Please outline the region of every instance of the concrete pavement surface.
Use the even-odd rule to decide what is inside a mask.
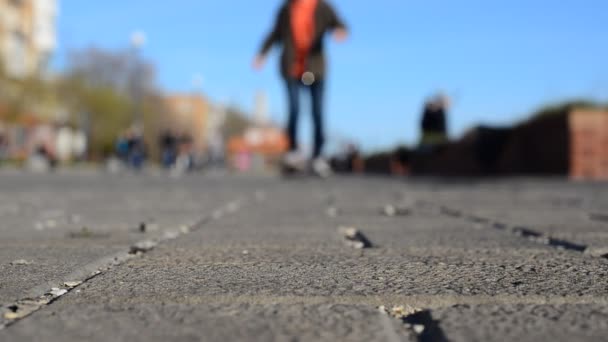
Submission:
[[[441,180],[411,180],[380,178],[293,179],[216,175],[190,175],[176,180],[164,174],[111,175],[93,171],[68,171],[46,175],[5,173],[0,176],[0,341],[447,341],[608,341],[608,221],[608,184],[569,183],[563,180],[520,179],[448,182]],[[340,228],[355,228],[372,243],[372,248],[359,249],[348,243]]]

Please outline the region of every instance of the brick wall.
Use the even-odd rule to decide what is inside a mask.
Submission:
[[[608,112],[588,110],[579,110],[570,112],[569,121],[571,141],[570,156],[570,174],[571,178],[581,180],[608,180]]]

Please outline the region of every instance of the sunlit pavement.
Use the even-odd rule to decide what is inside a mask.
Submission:
[[[571,183],[561,180],[520,179],[472,181],[414,180],[346,177],[327,180],[237,176],[220,173],[174,177],[160,173],[112,175],[91,170],[42,175],[1,172],[0,176],[0,341],[207,341],[248,340],[459,341],[601,341],[608,337],[608,185]],[[354,228],[372,243],[372,248],[360,249],[343,235],[345,228]]]

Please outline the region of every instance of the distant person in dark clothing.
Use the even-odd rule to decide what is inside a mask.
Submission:
[[[332,169],[337,172],[342,173],[358,173],[363,171],[363,162],[360,151],[356,144],[352,143],[347,143],[342,147],[342,151],[338,154],[334,156],[331,160]]]
[[[422,117],[421,128],[422,137],[421,138],[421,146],[435,146],[440,145],[446,142],[448,138],[446,119],[447,111],[449,104],[449,99],[443,95],[437,95],[425,103]]]
[[[164,168],[169,168],[173,166],[176,160],[178,151],[178,143],[177,138],[171,131],[167,130],[161,136],[159,142],[160,147],[161,151],[161,161]]]
[[[358,173],[363,171],[363,165],[361,154],[358,147],[353,143],[347,145],[346,152],[346,163],[347,171],[351,173]]]
[[[128,139],[128,154],[129,164],[133,169],[137,170],[141,170],[145,161],[146,155],[146,148],[145,143],[143,137],[140,133],[133,133]]]
[[[314,140],[312,168],[319,176],[328,176],[331,172],[329,165],[322,157],[322,152],[325,141],[323,122],[323,100],[326,71],[324,52],[324,34],[332,30],[336,41],[341,42],[345,40],[347,36],[346,28],[332,7],[325,0],[286,0],[280,9],[274,23],[272,30],[265,40],[259,53],[254,62],[254,68],[259,70],[263,67],[266,56],[274,44],[278,44],[282,47],[281,68],[281,73],[286,85],[289,103],[289,117],[286,130],[289,140],[289,152],[284,159],[285,166],[298,170],[303,169],[306,163],[304,158],[300,156],[297,134],[297,126],[300,107],[300,90],[307,87],[310,92],[312,100],[312,113],[314,128]]]
[[[119,136],[116,141],[115,146],[115,151],[117,156],[124,164],[128,164],[129,152],[129,148],[130,132],[127,131]]]

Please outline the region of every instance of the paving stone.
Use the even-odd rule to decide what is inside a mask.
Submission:
[[[21,206],[11,206],[12,200],[0,197],[0,234],[17,247],[0,250],[6,262],[0,265],[1,279],[11,279],[0,287],[0,298],[15,298],[27,292],[18,285],[28,281],[33,286],[55,277],[63,283],[77,281],[70,274],[118,249],[127,251],[136,242],[181,233],[72,289],[60,299],[0,332],[0,340],[103,341],[295,340],[314,341],[344,340],[365,341],[426,340],[443,336],[448,340],[601,340],[606,334],[606,308],[608,304],[608,261],[589,253],[561,250],[487,225],[491,222],[470,217],[482,214],[503,219],[513,226],[520,222],[583,242],[603,232],[604,223],[587,219],[583,213],[601,212],[601,203],[608,203],[603,187],[528,179],[487,182],[406,181],[375,178],[365,179],[353,178],[283,182],[267,178],[194,176],[172,181],[149,176],[114,179],[85,173],[74,176],[11,175],[2,180]],[[347,247],[337,229],[342,226],[358,228],[373,242],[373,248],[359,250]],[[379,313],[378,305],[422,308],[416,315],[406,315],[403,322]],[[94,232],[109,233],[105,238],[69,239],[66,234],[84,224]],[[183,229],[185,222],[208,215],[211,219],[196,229]],[[386,215],[386,206],[408,207],[408,215]],[[218,204],[242,197],[250,198],[216,209]],[[64,198],[52,201],[59,188],[70,193]],[[32,260],[32,265],[10,265],[11,260]],[[441,214],[442,207],[462,215]],[[138,228],[145,221],[145,234]]]
[[[124,305],[114,303],[103,305],[68,306],[58,305],[56,309],[35,315],[27,325],[17,325],[7,331],[0,331],[0,337],[9,340],[48,341],[51,336],[54,341],[227,341],[378,341],[394,342],[393,336],[399,336],[399,341],[415,341],[402,324],[395,320],[384,321],[384,316],[375,309],[359,305],[317,304],[313,305],[293,304],[265,304],[261,305],[239,304],[212,305],[207,304],[193,305],[178,305],[167,303],[160,305]],[[34,324],[38,329],[29,329],[28,324]]]
[[[451,341],[528,341],[532,342],[541,341],[608,341],[608,305],[532,305],[520,304],[518,305],[487,305],[477,306],[461,305],[456,307],[433,310],[433,318],[440,322],[440,326],[445,335],[449,337]]]

